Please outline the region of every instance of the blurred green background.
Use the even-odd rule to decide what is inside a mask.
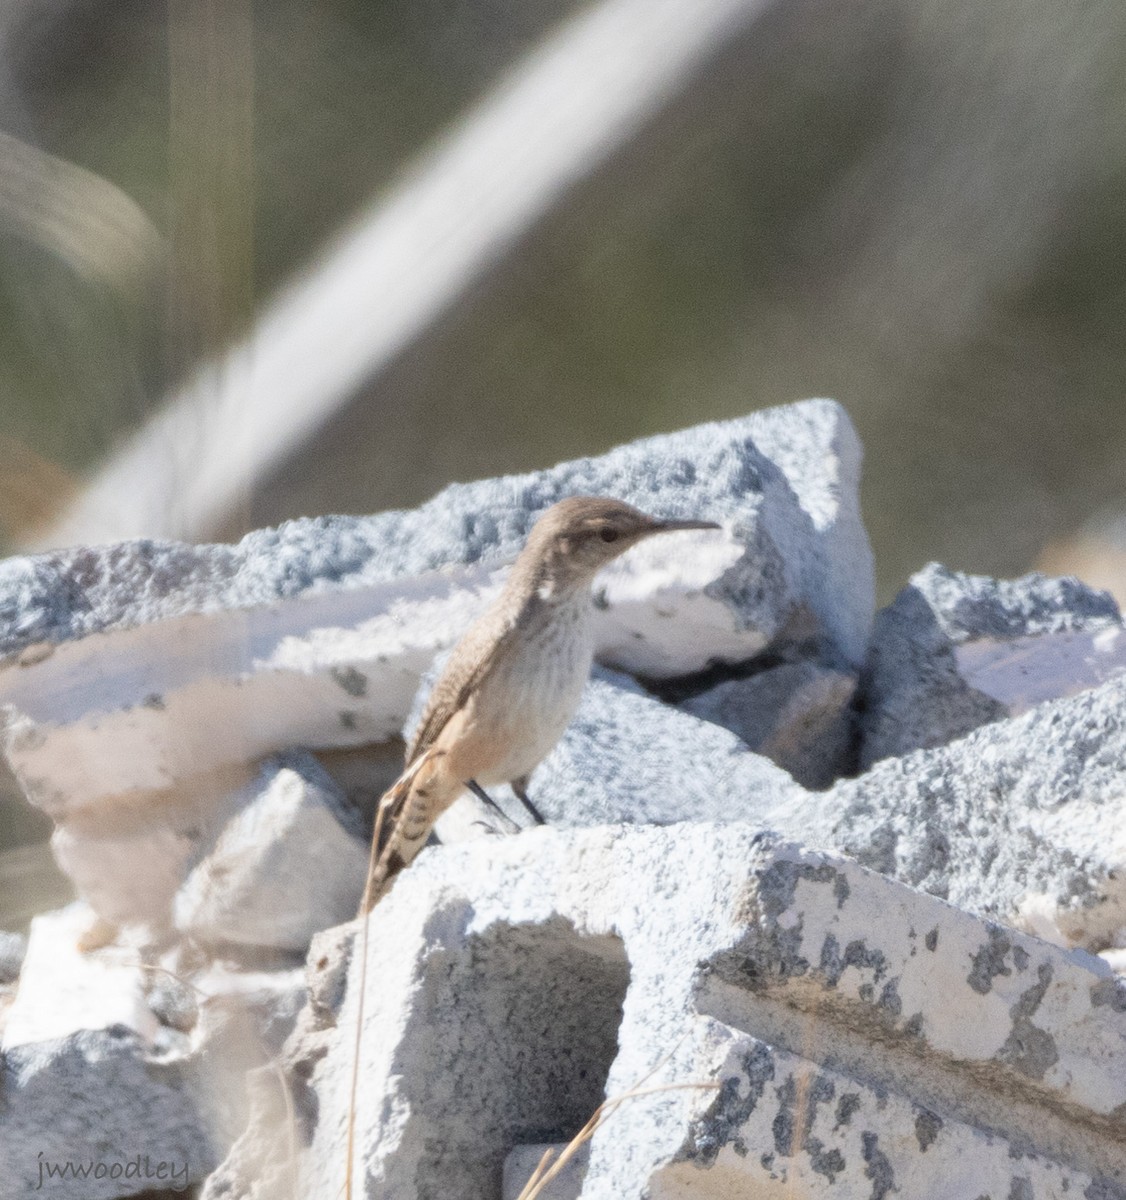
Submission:
[[[581,185],[396,361],[258,486],[221,531],[226,536],[294,515],[415,505],[447,482],[542,466],[639,436],[820,394],[845,403],[866,447],[864,506],[884,602],[927,560],[1006,577],[1042,563],[1108,584],[1122,579],[1123,465],[1126,459],[1126,9],[1111,0],[1074,6],[970,0],[803,0],[771,6],[605,169]],[[0,526],[7,551],[42,528],[196,365],[245,333],[278,287],[315,267],[326,243],[578,6],[558,0],[215,0],[15,1],[1,18],[0,133]]]

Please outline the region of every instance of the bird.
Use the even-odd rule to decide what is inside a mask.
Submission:
[[[360,911],[367,914],[422,848],[435,821],[463,791],[470,790],[495,809],[485,788],[505,782],[537,821],[543,821],[527,793],[529,776],[558,742],[576,710],[592,664],[594,647],[592,582],[600,569],[641,540],[667,531],[719,529],[715,521],[667,520],[651,516],[618,499],[575,495],[553,504],[536,521],[499,595],[459,640],[431,692],[406,751],[404,771],[380,799],[376,814],[367,882]]]

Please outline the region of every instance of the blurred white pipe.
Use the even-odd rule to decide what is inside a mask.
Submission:
[[[678,94],[729,39],[770,6],[771,0],[603,0],[568,19],[423,157],[398,185],[361,216],[309,272],[276,297],[246,339],[218,363],[209,364],[98,474],[62,520],[36,541],[44,547],[138,536],[205,537],[250,487],[356,393],[363,383],[425,331],[491,264],[553,209],[574,184],[591,174]]]

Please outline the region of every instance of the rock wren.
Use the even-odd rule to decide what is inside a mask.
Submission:
[[[668,531],[719,528],[714,522],[656,519],[623,502],[607,498],[573,497],[553,505],[536,522],[499,596],[459,641],[430,695],[418,727],[408,747],[404,772],[381,799],[376,816],[371,868],[361,911],[367,912],[423,846],[437,817],[467,788],[491,804],[484,787],[505,782],[539,820],[525,792],[529,776],[555,745],[573,716],[589,673],[593,654],[593,608],[591,584],[599,569],[643,538]]]

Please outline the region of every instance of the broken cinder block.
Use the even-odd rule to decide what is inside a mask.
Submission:
[[[235,944],[304,952],[315,933],[353,917],[363,892],[368,863],[368,840],[361,818],[309,754],[293,753],[268,760],[252,783],[228,802],[231,816],[201,850],[197,861],[175,897],[173,908],[176,929],[201,943],[212,945]]]
[[[143,541],[61,551],[0,562],[0,705],[5,715],[5,752],[29,798],[56,821],[55,854],[82,894],[108,922],[165,920],[184,864],[200,851],[199,834],[262,758],[300,744],[316,751],[366,746],[398,735],[421,676],[437,654],[451,645],[493,594],[536,518],[557,499],[575,493],[611,493],[660,514],[708,517],[724,524],[723,532],[671,534],[625,554],[599,581],[596,641],[601,662],[658,679],[753,657],[768,648],[814,640],[855,666],[864,653],[873,609],[872,557],[857,505],[861,448],[845,412],[831,401],[808,401],[633,444],[540,472],[451,487],[416,511],[299,521],[249,535],[236,546],[198,546]]]
[[[1104,962],[1081,951],[1066,951],[958,910],[830,855],[806,851],[743,826],[694,824],[655,829],[540,830],[523,836],[426,851],[371,914],[367,996],[359,1076],[355,1176],[360,1196],[438,1195],[474,1200],[499,1190],[502,1166],[514,1146],[568,1141],[602,1100],[647,1082],[594,1137],[581,1195],[589,1200],[743,1194],[865,1197],[894,1192],[924,1200],[960,1195],[1022,1195],[1044,1200],[1119,1194],[1126,1186],[1126,993]],[[334,1195],[343,1177],[360,959],[339,946],[322,965],[348,986],[330,988],[303,1015],[285,1053],[296,1109],[298,1175],[309,1195]],[[230,1194],[252,1196],[256,1155],[278,1162],[277,1128],[251,1125],[237,1147],[241,1177],[224,1175]]]
[[[865,769],[884,758],[902,755],[916,749],[944,745],[984,724],[1021,714],[1040,702],[1076,694],[1126,672],[1126,632],[1113,597],[1070,578],[1050,578],[1035,573],[1010,582],[955,572],[933,563],[914,576],[892,604],[877,614],[862,683],[863,697],[861,765]]]

